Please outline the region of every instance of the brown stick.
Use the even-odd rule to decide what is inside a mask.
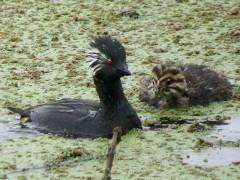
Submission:
[[[111,180],[111,176],[110,176],[113,163],[115,152],[116,154],[116,148],[117,144],[121,141],[122,132],[122,128],[120,127],[115,127],[113,131],[113,135],[111,145],[110,143],[108,147],[107,162],[106,167],[104,173],[104,178],[103,176],[102,180]]]

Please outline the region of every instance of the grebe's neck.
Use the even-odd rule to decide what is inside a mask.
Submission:
[[[115,110],[119,109],[119,108],[123,101],[124,103],[128,102],[124,94],[122,86],[121,81],[120,79],[114,81],[108,82],[104,82],[94,78],[94,84],[95,82],[97,92],[100,99],[101,104],[108,110]]]

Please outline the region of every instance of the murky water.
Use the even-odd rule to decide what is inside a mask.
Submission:
[[[215,126],[214,129],[214,131],[209,135],[205,137],[213,138],[225,141],[236,141],[240,140],[240,116],[239,118],[235,118],[228,120],[224,121],[228,124],[224,125]]]
[[[240,147],[228,147],[225,146],[221,147],[216,147],[212,148],[199,152],[195,152],[192,150],[187,150],[184,152],[185,156],[183,160],[186,163],[193,165],[205,165],[210,166],[223,165],[227,165],[236,162],[240,161]],[[27,137],[38,136],[42,134],[36,130],[32,127],[22,129],[19,124],[19,118],[15,117],[0,117],[0,140],[7,139],[12,139],[24,136]],[[232,118],[234,119],[224,121],[227,123],[225,125],[221,125],[215,126],[211,134],[208,135],[202,138],[206,139],[205,138],[211,142],[213,142],[217,140],[221,140],[223,142],[231,141],[232,142],[240,142],[240,118]],[[28,123],[28,126],[31,125],[31,123]]]
[[[230,83],[233,85],[240,85],[240,81],[238,80],[230,80]]]
[[[223,148],[214,148],[203,152],[197,153],[190,151],[188,153],[188,158],[184,159],[184,162],[189,164],[196,165],[205,165],[210,166],[225,165],[232,164],[232,163],[240,161],[240,148],[229,148],[225,147]]]
[[[227,120],[227,125],[219,125],[214,127],[214,129],[211,134],[204,137],[205,138],[212,142],[218,140],[223,142],[231,142],[236,143],[236,146],[237,147],[228,147],[224,146],[224,147],[211,148],[205,151],[197,152],[192,151],[194,150],[189,150],[185,151],[186,157],[183,161],[186,163],[194,165],[205,165],[209,166],[224,165],[232,164],[232,163],[240,161],[240,148],[238,145],[240,141],[240,118],[233,118],[235,119]]]
[[[19,118],[15,117],[0,117],[0,140],[7,139],[12,139],[24,136],[25,137],[37,136],[43,134],[35,130],[30,127],[31,128],[26,128],[22,129],[19,124]]]

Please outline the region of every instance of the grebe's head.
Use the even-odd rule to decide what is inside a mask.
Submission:
[[[110,81],[114,81],[120,79],[121,77],[131,75],[126,62],[126,53],[124,48],[120,42],[116,39],[109,37],[99,37],[94,40],[94,41],[90,43],[91,49],[88,51],[87,56],[87,62],[90,63],[90,67],[92,68],[93,75],[96,79],[107,82]]]

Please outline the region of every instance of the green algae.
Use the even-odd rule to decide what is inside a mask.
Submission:
[[[44,102],[62,98],[85,98],[98,99],[90,76],[87,71],[88,67],[85,62],[85,52],[91,39],[100,35],[111,35],[119,39],[124,45],[127,51],[129,68],[134,76],[123,78],[123,84],[126,95],[139,114],[144,124],[161,122],[164,118],[209,120],[229,116],[238,116],[240,107],[240,86],[238,82],[240,78],[239,47],[239,10],[240,6],[238,0],[226,1],[222,0],[196,1],[192,0],[186,1],[159,1],[141,0],[129,1],[125,0],[117,1],[102,0],[78,1],[45,1],[27,0],[21,1],[9,0],[0,2],[0,84],[0,106],[16,106],[22,108]],[[230,165],[210,167],[189,165],[182,162],[182,151],[190,149],[197,150],[210,148],[205,146],[198,147],[198,139],[209,133],[212,130],[204,130],[191,133],[187,132],[189,125],[183,125],[174,128],[170,126],[165,129],[157,129],[153,131],[134,131],[124,136],[122,142],[119,144],[112,172],[113,179],[240,179],[239,165]],[[87,139],[66,139],[49,135],[45,135],[40,137],[3,140],[0,145],[0,179],[100,179],[103,173],[108,140],[102,139],[91,140]],[[138,99],[138,93],[141,82],[155,64],[164,62],[206,64],[226,73],[230,80],[235,83],[234,88],[234,97],[229,101],[217,103],[213,103],[208,106],[198,106],[187,109],[181,109],[159,110],[148,106]],[[130,11],[136,11],[141,15],[136,19],[120,15],[126,9]],[[11,114],[4,109],[0,110],[2,116]],[[80,156],[75,157],[71,154],[77,149]],[[215,141],[212,145],[219,147],[219,142]]]

